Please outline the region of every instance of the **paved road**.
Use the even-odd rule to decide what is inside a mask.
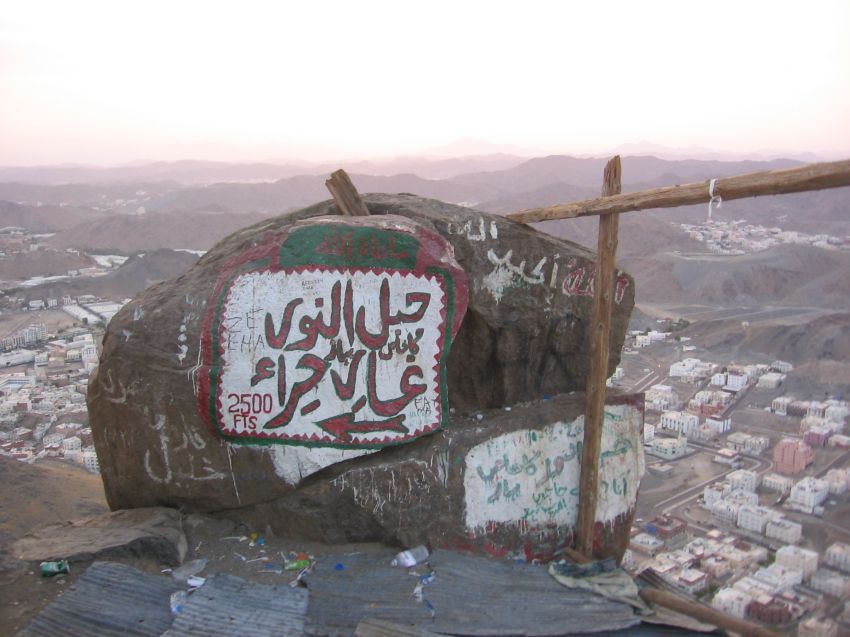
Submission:
[[[674,510],[684,506],[692,501],[695,503],[707,485],[720,480],[730,473],[736,470],[733,466],[720,474],[665,499],[656,504],[656,508],[660,508],[665,515],[670,513]],[[752,470],[761,475],[772,469],[773,463],[770,459],[748,456],[744,456],[743,461],[747,469]],[[689,445],[697,448],[704,452],[715,453],[716,449],[710,446],[690,441]]]

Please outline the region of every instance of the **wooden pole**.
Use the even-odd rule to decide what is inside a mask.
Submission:
[[[350,178],[342,168],[331,174],[330,178],[326,182],[326,186],[331,193],[338,208],[341,214],[351,216],[367,216],[370,214],[368,209],[359,194]]]
[[[703,622],[715,625],[747,637],[781,637],[776,632],[730,615],[696,602],[685,599],[677,595],[649,586],[645,586],[639,589],[639,595],[647,604],[664,607],[686,615]],[[576,563],[585,564],[591,561],[586,556],[568,547],[560,550],[566,557]]]
[[[594,531],[599,481],[598,477],[608,364],[609,335],[613,298],[616,248],[618,241],[619,214],[603,214],[599,221],[597,262],[595,276],[594,308],[590,334],[590,362],[586,388],[586,402],[584,424],[584,437],[581,462],[579,506],[576,534],[576,549],[585,556],[592,557]],[[615,156],[605,166],[602,196],[606,197],[619,194],[621,189],[621,164],[619,156]]]
[[[573,218],[612,213],[617,213],[707,203],[711,198],[709,190],[710,181],[668,187],[656,188],[634,193],[621,194],[576,202],[523,210],[506,215],[510,219],[522,223],[532,223],[550,220]],[[850,159],[832,162],[813,164],[797,168],[760,172],[715,179],[714,194],[726,200],[850,186]]]
[[[684,599],[674,594],[651,587],[640,588],[639,594],[645,602],[670,609],[687,615],[703,622],[711,624],[746,637],[781,637],[779,633],[745,620],[727,614],[713,608]]]

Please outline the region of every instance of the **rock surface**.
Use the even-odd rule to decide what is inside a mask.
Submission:
[[[181,522],[182,515],[177,510],[161,507],[122,510],[37,529],[14,543],[12,547],[13,554],[20,559],[28,561],[37,561],[65,559],[71,562],[122,556],[142,556],[154,558],[165,564],[177,565],[181,563],[186,553],[187,545]]]
[[[278,530],[331,541],[378,540],[409,544],[418,541],[483,548],[485,517],[463,517],[470,507],[482,514],[488,499],[515,500],[516,482],[485,495],[464,483],[465,475],[484,467],[463,468],[474,448],[496,468],[490,441],[506,451],[524,443],[517,431],[550,428],[550,463],[575,451],[574,423],[584,410],[581,397],[563,398],[566,411],[549,412],[562,399],[541,402],[522,410],[488,412],[481,421],[462,417],[474,409],[491,409],[583,388],[587,365],[586,329],[592,313],[593,255],[580,247],[495,216],[413,196],[367,195],[368,218],[317,217],[336,211],[329,202],[249,227],[226,238],[181,278],[152,287],[124,307],[109,323],[100,366],[88,392],[90,418],[109,505],[114,508],[166,505],[201,512],[226,512]],[[619,273],[611,337],[611,367],[617,363],[634,297],[632,278]],[[509,550],[533,528],[512,509],[497,520],[489,551]],[[547,550],[570,536],[564,505],[555,500],[545,539],[529,550]],[[367,490],[349,481],[348,474],[384,481],[408,495],[372,499]],[[633,404],[628,410],[631,471],[637,470],[642,412]],[[633,477],[624,510],[617,514],[617,530],[634,503],[638,477]],[[412,251],[393,243],[387,239],[393,232],[415,238]],[[305,242],[310,227],[344,230]],[[400,257],[419,251],[427,257],[412,265]],[[341,407],[337,412],[322,412],[334,399],[328,377]],[[535,485],[530,479],[518,487],[531,499]],[[347,312],[348,282],[353,282],[354,307]],[[320,253],[315,269],[303,265]],[[291,282],[304,294],[292,296]],[[474,490],[480,500],[464,500]],[[366,318],[356,327],[361,308]],[[296,247],[310,245],[311,255]]]

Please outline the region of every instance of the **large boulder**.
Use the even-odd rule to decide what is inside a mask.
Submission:
[[[503,437],[521,429],[531,431],[578,419],[584,404],[574,396],[570,416],[521,418],[518,411],[471,421],[462,414],[530,401],[583,388],[587,371],[587,329],[592,313],[594,263],[588,250],[501,218],[464,208],[407,195],[366,196],[372,217],[340,217],[330,201],[254,225],[225,238],[181,278],[151,287],[123,308],[108,325],[99,367],[88,394],[90,417],[108,502],[114,508],[166,505],[202,512],[229,512],[284,531],[336,540],[449,541],[435,530],[445,524],[451,537],[475,537],[483,519],[459,515],[478,507],[464,462],[475,446],[523,447],[521,441]],[[347,471],[369,471],[418,485],[405,471],[425,463],[438,467],[442,453],[454,461],[415,507],[409,492],[402,516],[389,519],[392,497],[366,505],[363,491],[332,488]],[[617,363],[634,297],[633,279],[618,272],[609,358],[611,368]],[[505,546],[514,544],[538,523],[499,518]],[[554,455],[569,455],[575,432],[556,428],[548,435]],[[630,406],[630,458],[637,463],[641,416]],[[571,533],[562,503],[543,527],[563,527],[555,533],[561,540]],[[508,482],[499,498],[515,499],[517,485]],[[531,498],[531,482],[519,489]],[[636,491],[626,494],[632,506]]]

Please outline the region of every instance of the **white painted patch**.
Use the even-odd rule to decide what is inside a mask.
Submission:
[[[543,270],[547,262],[547,257],[541,258],[530,272],[526,272],[526,260],[521,261],[518,266],[513,263],[513,251],[509,250],[501,258],[491,248],[487,254],[488,260],[494,265],[494,269],[482,279],[483,287],[490,292],[496,301],[500,301],[506,290],[526,284],[531,285],[539,285],[544,283],[545,277]]]
[[[180,325],[177,338],[178,350],[177,357],[180,364],[182,365],[188,352],[188,345],[186,345],[187,338],[186,331],[185,318],[184,323]]]
[[[583,416],[570,423],[558,422],[539,431],[521,430],[494,438],[471,449],[466,456],[464,478],[466,528],[473,533],[480,533],[491,523],[524,525],[527,529],[542,528],[552,524],[574,526],[577,521]],[[606,406],[599,475],[600,487],[596,521],[609,522],[632,508],[635,504],[639,483],[644,470],[642,446],[640,436],[641,414],[634,406]]]
[[[133,320],[136,321],[141,320],[144,316],[144,312],[143,308],[139,307],[138,307],[134,309]]]
[[[250,437],[258,433],[281,440],[354,447],[402,441],[439,426],[441,415],[438,365],[441,333],[446,329],[441,315],[446,300],[438,277],[407,274],[329,270],[321,272],[258,272],[241,275],[233,283],[223,309],[221,324],[221,366],[218,419],[222,433]],[[368,368],[375,367],[371,382]],[[287,307],[290,321],[286,333]],[[347,319],[346,304],[352,309]]]
[[[448,230],[449,234],[464,236],[467,240],[478,242],[488,239],[488,228],[491,239],[498,239],[498,231],[495,222],[492,221],[488,223],[484,217],[479,217],[476,222],[470,218],[465,220],[463,223],[458,222],[448,223]]]
[[[353,450],[329,448],[312,448],[297,446],[276,445],[269,448],[277,475],[290,485],[295,486],[299,484],[302,479],[330,465],[374,452],[377,450]]]

